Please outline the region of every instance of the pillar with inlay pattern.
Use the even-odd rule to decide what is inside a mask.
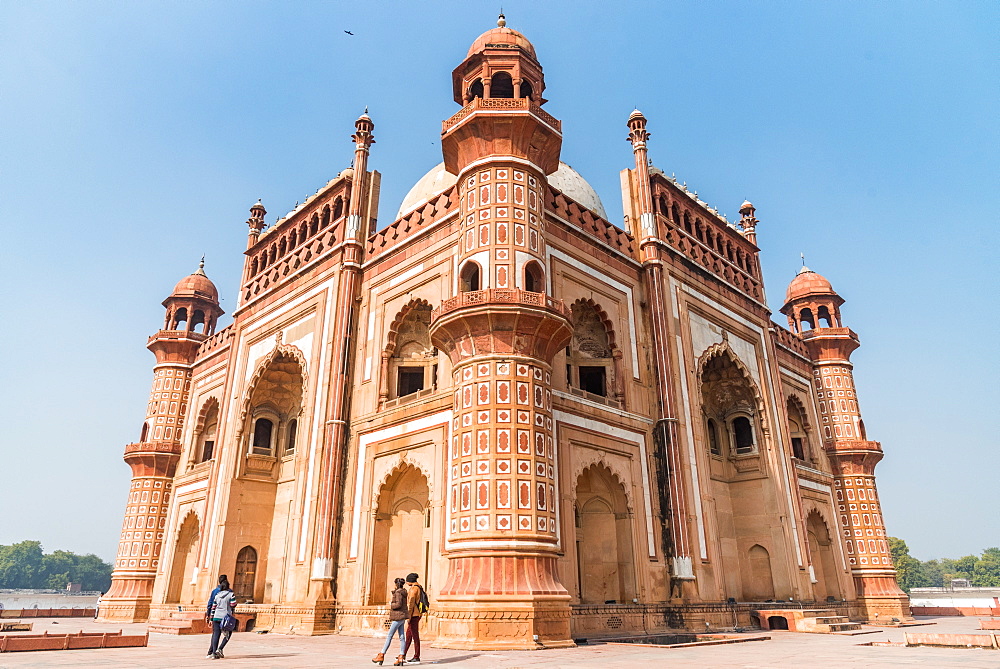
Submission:
[[[541,99],[474,97],[445,124],[441,142],[447,169],[458,177],[461,227],[453,295],[433,311],[430,332],[433,343],[452,359],[454,379],[454,415],[446,457],[447,487],[445,552],[450,561],[447,581],[434,596],[439,644],[451,648],[520,649],[571,645],[569,594],[560,581],[556,557],[560,550],[559,485],[552,413],[551,366],[554,356],[570,341],[572,330],[567,307],[547,294],[544,206],[548,175],[557,170],[561,138],[559,122],[540,109]],[[484,83],[500,71],[529,82],[534,93],[540,94],[545,86],[531,43],[520,34],[501,23],[478,39],[453,76],[456,102],[463,103],[477,81],[483,81],[485,96],[502,89]]]
[[[860,345],[857,334],[842,325],[840,307],[844,302],[824,277],[804,266],[788,287],[785,304],[780,310],[788,317],[790,327],[806,344],[814,364],[814,381],[820,412],[820,426],[824,447],[834,472],[834,490],[845,552],[863,616],[869,620],[910,619],[909,598],[899,587],[887,541],[881,506],[876,487],[874,468],[884,455],[880,443],[868,440],[859,409],[850,356]]]

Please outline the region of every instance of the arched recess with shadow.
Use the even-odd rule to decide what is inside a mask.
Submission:
[[[368,605],[382,605],[388,603],[394,577],[404,577],[412,571],[421,575],[421,583],[428,585],[427,571],[430,548],[429,509],[429,487],[424,473],[412,464],[406,463],[395,468],[379,488],[372,537],[372,557]]]
[[[796,567],[785,560],[791,560],[790,551],[770,529],[785,524],[782,491],[778,484],[779,478],[768,456],[768,424],[760,391],[750,371],[724,340],[706,350],[699,360],[699,384],[705,428],[699,436],[699,452],[707,465],[713,513],[711,525],[716,535],[712,550],[717,551],[716,580],[726,598],[732,597],[740,601],[759,601],[775,597],[775,586],[778,596],[787,597],[791,588],[790,575]],[[715,449],[708,431],[709,419],[717,430]]]
[[[836,556],[832,538],[828,525],[818,511],[814,510],[808,514],[806,525],[810,553],[815,581],[813,588],[816,601],[823,602],[832,597],[839,600],[842,596],[836,563]]]
[[[613,325],[607,313],[591,299],[579,299],[571,305],[573,336],[567,348],[566,369],[567,384],[571,390],[576,389],[590,394],[615,400],[623,405],[625,399],[621,369],[623,356],[617,345]]]
[[[289,502],[296,492],[296,449],[289,449],[291,430],[296,430],[295,438],[303,442],[308,439],[308,420],[302,409],[307,390],[306,363],[301,350],[292,345],[278,345],[259,363],[246,393],[235,442],[239,466],[239,475],[232,494],[239,495],[241,513],[254,521],[244,523],[238,538],[239,544],[226,547],[227,552],[250,546],[254,550],[255,602],[267,604],[283,601],[283,589],[291,586],[294,563],[292,543],[296,525],[287,521],[290,511]]]
[[[410,300],[396,316],[388,330],[386,345],[383,351],[379,383],[379,398],[381,407],[387,400],[405,397],[437,386],[437,351],[430,340],[429,329],[432,308],[426,300]]]
[[[636,594],[633,542],[633,518],[629,507],[625,489],[618,477],[602,464],[594,464],[584,470],[577,479],[575,511],[576,540],[579,594],[582,604],[630,603]]]
[[[200,534],[200,523],[196,514],[192,510],[186,516],[179,529],[173,554],[166,598],[167,603],[189,604],[194,602],[195,586],[191,584],[194,579],[198,553],[198,545]]]
[[[744,601],[759,602],[775,598],[775,589],[770,554],[763,546],[756,544],[747,551],[748,579],[744,586]]]

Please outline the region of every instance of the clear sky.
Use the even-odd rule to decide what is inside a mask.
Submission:
[[[249,205],[262,197],[271,223],[351,163],[353,121],[367,104],[376,124],[371,166],[382,173],[381,225],[391,221],[406,191],[440,157],[440,121],[456,111],[449,76],[477,35],[495,25],[497,2],[0,2],[0,212],[2,222],[0,307],[0,543],[38,538],[47,547],[114,556],[130,474],[121,457],[125,443],[139,439],[154,360],[143,344],[163,321],[161,302],[206,253],[206,268],[231,312],[242,267]],[[1000,544],[997,350],[998,119],[1000,7],[996,2],[505,2],[508,24],[532,39],[546,74],[548,110],[564,122],[563,158],[596,187],[613,222],[622,223],[618,171],[632,164],[625,120],[635,105],[649,118],[652,161],[734,220],[744,197],[754,201],[769,303],[776,314],[803,251],[808,265],[826,276],[847,301],[842,314],[864,343],[853,359],[866,427],[887,453],[877,472],[888,533],[904,538],[918,558],[964,555]]]

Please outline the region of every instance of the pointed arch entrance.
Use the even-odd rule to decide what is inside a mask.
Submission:
[[[200,525],[197,515],[191,511],[185,518],[180,528],[174,550],[168,586],[166,601],[170,603],[193,603],[194,587],[191,583],[193,574],[197,564],[197,549],[200,532]]]
[[[404,577],[412,571],[420,574],[422,582],[426,583],[429,548],[429,516],[428,512],[429,490],[426,477],[417,467],[406,463],[393,471],[379,490],[372,542],[372,561],[368,604],[374,605],[388,604],[393,578]]]
[[[619,479],[606,466],[595,464],[584,470],[577,479],[576,494],[576,540],[580,599],[583,604],[630,603],[636,595],[632,529],[632,515],[629,509],[625,490]]]
[[[815,510],[809,513],[806,524],[809,546],[815,581],[813,585],[815,600],[824,601],[831,597],[838,599],[842,599],[842,592],[840,588],[832,538],[828,527],[820,514]]]

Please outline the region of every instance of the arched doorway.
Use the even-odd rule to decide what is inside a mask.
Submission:
[[[749,582],[744,584],[746,600],[759,602],[775,598],[775,593],[769,552],[763,547],[758,544],[751,547],[748,552],[747,557],[749,565]]]
[[[238,553],[232,586],[236,599],[241,602],[255,599],[256,576],[257,566],[257,552],[252,546],[245,546]]]
[[[807,518],[807,533],[815,581],[813,585],[815,600],[820,601],[825,601],[830,597],[841,599],[842,595],[840,590],[832,539],[827,525],[818,512],[812,511]]]
[[[200,530],[200,526],[197,516],[192,512],[187,515],[180,528],[174,551],[166,601],[170,603],[192,603],[194,594],[191,583],[193,573],[197,563],[197,548]]]
[[[632,517],[629,511],[624,488],[614,474],[604,465],[592,465],[578,477],[576,495],[576,539],[580,601],[584,603],[598,604],[611,603],[629,603],[635,596],[635,585],[632,536]]]
[[[429,492],[426,478],[420,470],[410,464],[395,471],[380,489],[374,525],[371,578],[368,604],[379,605],[388,603],[393,579],[415,571],[420,575],[422,583],[427,584],[427,570],[429,551],[429,519],[428,510]]]

